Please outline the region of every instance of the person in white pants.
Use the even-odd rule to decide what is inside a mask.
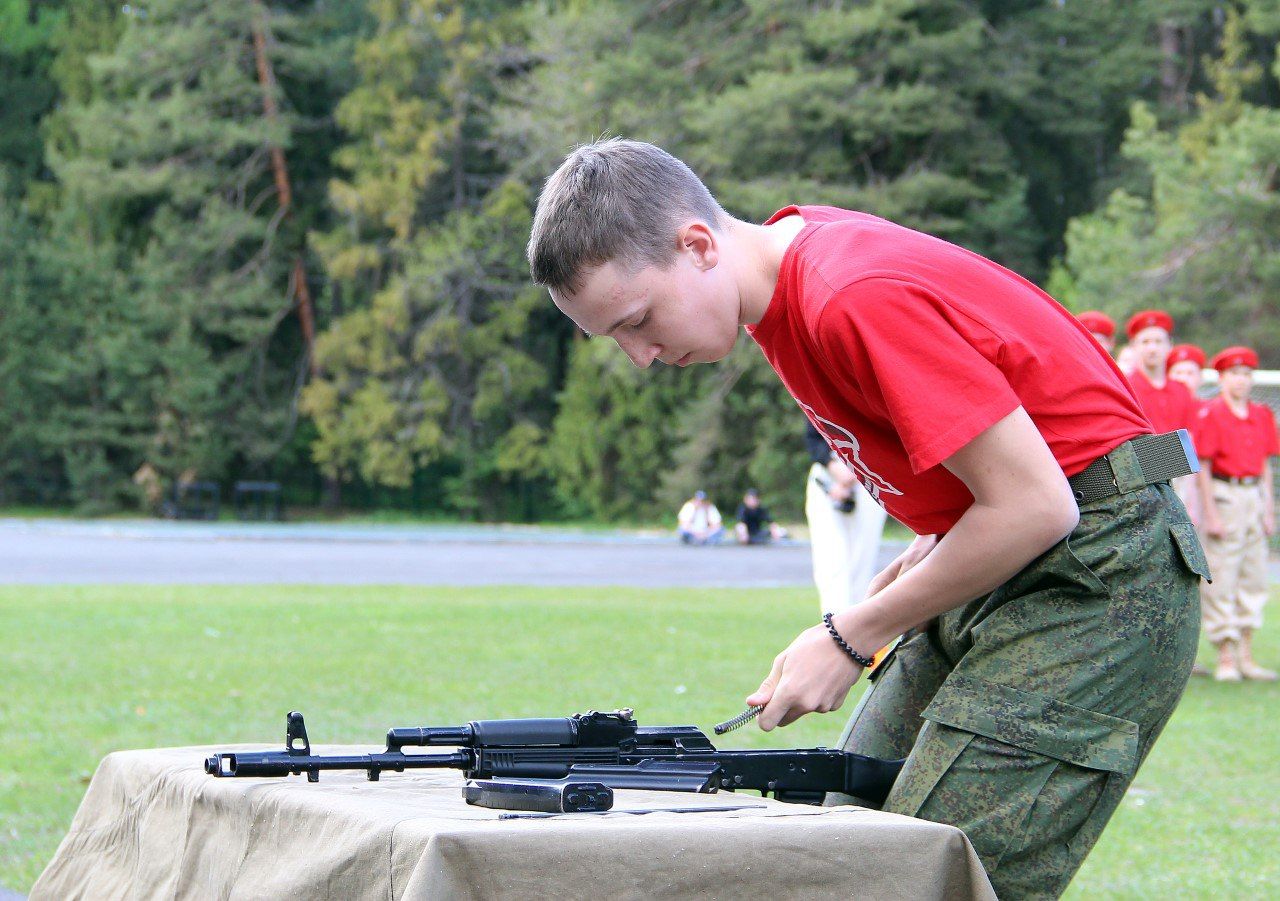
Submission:
[[[805,511],[810,533],[814,580],[818,590],[821,612],[835,614],[863,600],[870,582],[874,576],[886,512],[859,483],[854,473],[833,453],[819,432],[809,424],[806,440],[813,461],[807,482]]]

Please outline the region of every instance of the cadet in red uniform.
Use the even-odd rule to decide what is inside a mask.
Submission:
[[[1199,394],[1203,379],[1203,370],[1206,364],[1206,357],[1203,349],[1191,344],[1179,344],[1172,347],[1166,362],[1167,379],[1172,382],[1179,382],[1185,385],[1191,394],[1195,403],[1194,408],[1197,414],[1202,405]],[[1199,525],[1201,521],[1201,504],[1196,476],[1190,475],[1173,480],[1173,487],[1187,508],[1193,522]],[[1197,674],[1207,674],[1207,670],[1199,668]]]
[[[1254,371],[1258,365],[1257,353],[1246,347],[1231,347],[1214,356],[1213,366],[1220,374],[1221,393],[1201,410],[1196,423],[1195,443],[1203,465],[1198,475],[1205,504],[1203,519],[1204,545],[1215,581],[1200,588],[1205,635],[1219,648],[1216,678],[1221,681],[1276,680],[1276,674],[1253,661],[1251,642],[1253,632],[1262,625],[1262,609],[1267,598],[1267,538],[1275,532],[1273,484],[1269,457],[1280,454],[1275,421],[1269,407],[1249,401]]]
[[[1174,322],[1167,312],[1147,309],[1136,314],[1129,320],[1126,330],[1136,354],[1138,363],[1137,369],[1129,374],[1129,380],[1144,412],[1157,433],[1186,429],[1191,430],[1197,411],[1197,403],[1184,384],[1168,379],[1166,367],[1171,348],[1170,338],[1174,328]]]
[[[1056,897],[1094,844],[1185,688],[1199,635],[1198,581],[1206,566],[1194,530],[1167,479],[1190,471],[1176,436],[1155,436],[1117,367],[1073,316],[1033,284],[971,251],[864,213],[823,206],[785,207],[761,225],[731,217],[686,165],[653,145],[615,139],[576,148],[548,180],[539,199],[528,251],[533,276],[582,330],[612,338],[639,368],[713,362],[731,354],[744,325],[809,419],[872,496],[920,537],[872,582],[867,599],[804,631],[774,659],[766,680],[748,698],[765,730],[839,707],[877,649],[910,632],[878,668],[842,742],[851,752],[908,759],[883,807],[893,812],[956,825],[969,835],[1000,898]]]
[[[1203,349],[1191,344],[1173,345],[1166,362],[1167,378],[1171,381],[1180,382],[1186,386],[1195,400],[1197,414],[1203,405],[1199,393],[1203,380],[1203,370],[1206,365],[1206,357]],[[1194,474],[1173,479],[1172,485],[1186,507],[1193,523],[1199,527],[1202,522],[1202,505],[1198,480]],[[1193,666],[1192,675],[1210,676],[1210,670],[1198,662]]]
[[[1110,356],[1114,349],[1114,338],[1116,327],[1115,322],[1107,315],[1099,311],[1090,311],[1081,312],[1077,317],[1103,349]]]
[[[1198,399],[1203,380],[1203,371],[1206,365],[1206,356],[1204,351],[1196,345],[1188,344],[1179,344],[1172,347],[1166,362],[1167,379],[1183,383],[1197,400],[1197,413],[1201,404]]]

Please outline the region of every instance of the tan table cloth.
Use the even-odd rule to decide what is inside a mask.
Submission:
[[[203,773],[202,761],[216,749],[187,748],[121,752],[108,755],[99,767],[64,841],[31,892],[31,899],[193,898],[392,899],[804,898],[995,899],[980,862],[964,834],[955,828],[859,808],[784,804],[746,793],[705,795],[617,790],[614,810],[753,805],[753,809],[722,812],[564,815],[548,818],[499,820],[499,811],[469,806],[461,798],[462,775],[451,770],[387,774],[371,783],[360,773],[322,773],[318,785],[296,776],[285,779],[216,779]],[[312,753],[367,753],[370,749],[329,746]],[[248,745],[215,750],[261,750]]]

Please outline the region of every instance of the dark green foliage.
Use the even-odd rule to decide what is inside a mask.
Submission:
[[[1274,0],[1222,4],[1213,0],[755,2],[751,0],[403,0],[118,4],[95,0],[0,0],[0,163],[7,171],[0,203],[0,341],[0,490],[6,498],[69,500],[96,509],[141,502],[131,476],[146,464],[166,482],[185,472],[226,481],[251,475],[284,479],[294,501],[318,505],[324,478],[343,481],[354,504],[408,504],[445,515],[659,520],[699,486],[727,508],[752,484],[779,514],[799,515],[804,464],[800,414],[749,340],[718,366],[636,372],[608,341],[575,341],[570,325],[528,281],[522,251],[540,182],[574,143],[611,133],[655,141],[690,162],[734,214],[757,220],[790,202],[855,206],[937,234],[989,255],[1078,303],[1117,313],[1158,301],[1182,316],[1191,337],[1230,334],[1280,354],[1274,306],[1276,113],[1280,90],[1272,65],[1280,12]],[[305,266],[320,335],[312,374],[295,307],[294,264]],[[252,49],[255,21],[264,24],[279,116],[266,117]],[[294,203],[282,217],[270,164],[273,146],[287,156]]]
[[[1280,196],[1275,167],[1280,159],[1280,111],[1249,101],[1263,94],[1268,73],[1252,52],[1248,22],[1261,20],[1232,14],[1227,18],[1220,51],[1206,64],[1212,91],[1198,96],[1195,113],[1178,127],[1162,127],[1151,108],[1135,105],[1123,151],[1141,166],[1148,180],[1146,189],[1114,192],[1100,210],[1073,222],[1067,234],[1068,253],[1056,279],[1066,299],[1078,308],[1095,307],[1122,316],[1141,307],[1158,306],[1169,310],[1179,322],[1178,337],[1199,343],[1212,352],[1230,344],[1248,343],[1257,349],[1267,369],[1280,363],[1280,218]],[[1280,32],[1279,20],[1269,37],[1272,41]]]
[[[39,228],[22,207],[8,195],[9,179],[4,169],[0,168],[0,291],[0,407],[0,502],[57,500],[59,473],[52,451],[42,432],[41,411],[48,411],[58,398],[50,383],[50,369],[58,365],[58,356],[48,334],[54,311],[49,309],[55,285],[40,255]]]
[[[56,86],[49,70],[53,59],[51,45],[65,17],[63,10],[25,0],[0,0],[0,98],[0,165],[9,171],[5,188],[11,193],[21,193],[25,182],[36,177],[42,168],[43,144],[39,128],[40,121],[52,107],[56,96]]]
[[[676,448],[672,439],[672,421],[696,386],[693,373],[659,364],[650,372],[638,371],[610,341],[578,337],[573,343],[548,456],[564,507],[572,515],[629,521],[653,521],[669,511],[654,507],[655,493],[665,474],[686,461],[699,477],[706,461],[702,447]],[[682,455],[691,453],[699,456],[682,460]]]
[[[182,474],[221,479],[232,472],[260,475],[291,438],[305,362],[292,312],[291,267],[319,204],[303,200],[282,217],[271,170],[270,147],[298,145],[324,155],[334,144],[292,108],[281,84],[310,99],[323,84],[326,61],[320,49],[288,39],[301,28],[297,15],[272,17],[270,9],[249,1],[215,4],[169,0],[124,9],[118,23],[88,4],[73,10],[72,22],[85,21],[85,31],[65,31],[61,75],[68,102],[51,120],[48,162],[57,180],[47,227],[59,309],[66,328],[48,333],[66,359],[53,377],[60,399],[51,412],[48,437],[62,458],[72,500],[98,509],[137,499],[129,477],[146,465],[167,482]],[[266,116],[252,48],[255,21],[265,29],[268,55],[280,71],[275,90],[281,113],[273,120]],[[304,188],[325,174],[312,163],[294,188]]]
[[[307,389],[304,406],[318,426],[315,459],[329,475],[406,488],[421,467],[444,461],[454,473],[437,487],[437,505],[470,516],[523,518],[545,510],[549,487],[544,446],[554,409],[554,374],[567,326],[554,317],[541,292],[529,282],[523,256],[534,199],[526,186],[505,176],[493,150],[488,117],[500,82],[506,77],[503,41],[514,4],[423,2],[376,4],[376,30],[356,48],[360,79],[337,113],[351,140],[337,155],[346,177],[333,183],[330,197],[341,217],[338,227],[317,239],[331,278],[353,310],[336,320],[317,348],[321,374]]]

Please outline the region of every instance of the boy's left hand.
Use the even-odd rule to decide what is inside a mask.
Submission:
[[[836,645],[823,625],[818,625],[805,630],[775,659],[772,670],[759,689],[747,698],[747,704],[753,706],[766,705],[758,720],[761,729],[768,732],[776,726],[784,726],[811,712],[828,712],[839,708],[864,671]]]

